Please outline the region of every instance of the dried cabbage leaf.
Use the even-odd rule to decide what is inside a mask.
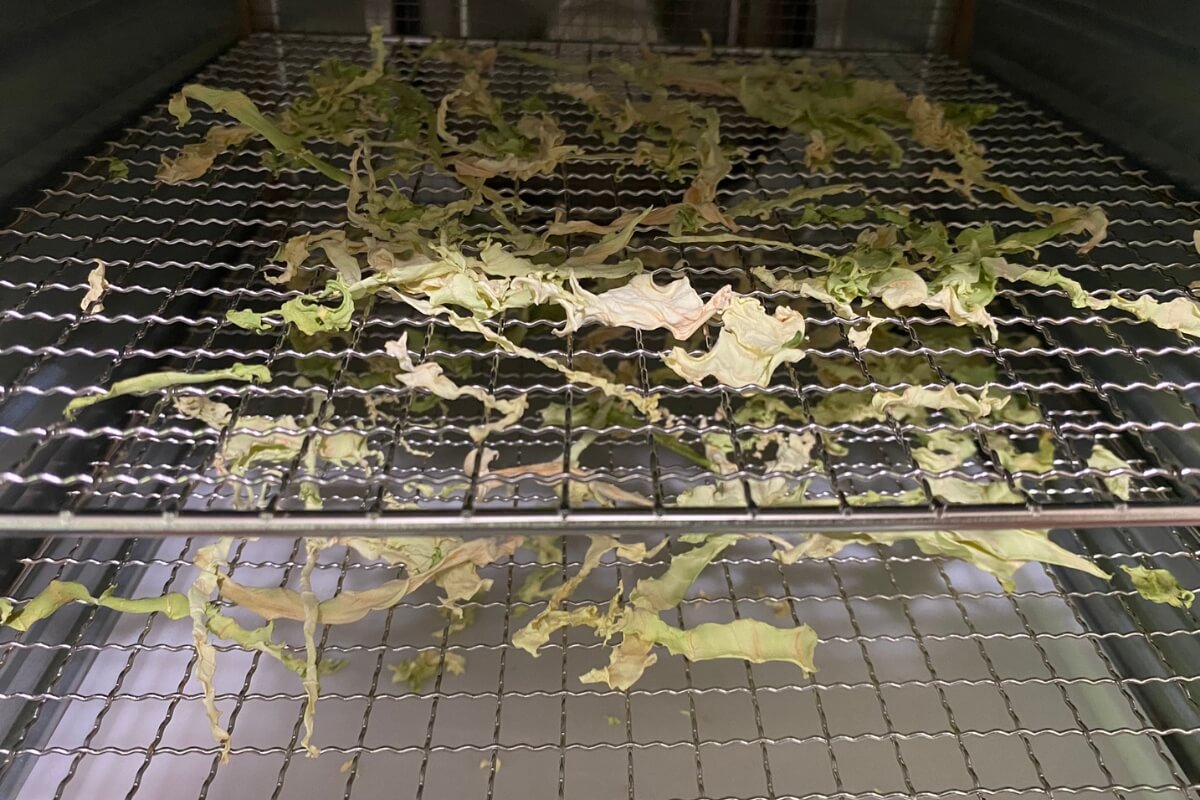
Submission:
[[[1138,319],[1169,331],[1176,331],[1189,336],[1200,337],[1200,305],[1190,297],[1178,297],[1166,302],[1157,301],[1150,295],[1141,295],[1133,301],[1113,291],[1108,298],[1098,297],[1090,293],[1078,282],[1065,276],[1057,269],[1042,269],[1023,267],[1000,260],[995,273],[1008,281],[1029,283],[1046,288],[1055,287],[1063,290],[1074,307],[1101,310],[1116,308],[1125,311]]]
[[[407,344],[407,331],[397,340],[385,343],[385,352],[397,359],[401,371],[395,378],[409,388],[426,390],[443,399],[452,400],[465,396],[478,400],[485,408],[501,415],[499,419],[480,425],[472,425],[469,430],[470,438],[477,443],[483,441],[489,434],[503,430],[520,420],[526,410],[528,398],[524,395],[509,399],[497,398],[479,387],[461,387],[447,377],[439,365],[431,361],[414,366]]]
[[[627,690],[653,661],[637,658],[645,646],[662,645],[673,655],[682,656],[692,661],[736,659],[758,663],[781,662],[794,664],[810,675],[817,670],[813,659],[818,634],[807,624],[785,629],[756,619],[740,619],[725,623],[702,623],[690,629],[678,629],[661,620],[656,613],[630,606],[623,613],[619,626],[625,639],[614,651],[615,665],[611,659],[608,667],[591,671],[579,678],[584,683],[605,683],[616,690]],[[634,644],[630,647],[624,643],[631,640]]]
[[[449,675],[461,675],[465,673],[466,659],[462,654],[447,651],[425,650],[410,658],[389,666],[393,683],[406,684],[411,691],[418,692],[432,679],[442,672]]]
[[[686,277],[680,278],[664,286],[657,285],[650,274],[636,275],[624,285],[599,294],[592,294],[580,286],[575,276],[571,277],[572,290],[580,306],[569,330],[574,330],[588,324],[599,324],[610,327],[626,327],[643,330],[666,329],[677,339],[685,340],[715,315],[722,313],[733,299],[732,287],[724,286],[714,292],[708,301],[703,301]]]
[[[835,554],[844,546],[851,543],[889,545],[911,540],[925,554],[962,560],[996,577],[1007,592],[1015,590],[1014,574],[1030,561],[1069,567],[1104,579],[1111,577],[1090,561],[1061,547],[1050,540],[1048,530],[1013,530],[831,533],[813,535],[795,547],[786,547],[776,552],[776,557],[785,563],[793,563],[802,557],[823,557]]]
[[[67,419],[73,419],[80,410],[100,402],[122,396],[146,394],[173,387],[209,383],[217,381],[243,381],[257,383],[269,382],[272,378],[269,369],[263,365],[236,363],[225,369],[194,373],[173,371],[150,373],[118,381],[108,390],[99,394],[76,398],[68,403],[64,412]]]
[[[1087,460],[1087,466],[1092,469],[1101,470],[1109,474],[1104,475],[1102,479],[1107,488],[1117,497],[1123,500],[1129,500],[1131,496],[1131,469],[1129,463],[1104,445],[1093,445],[1092,453]]]
[[[1156,603],[1170,605],[1176,608],[1187,609],[1191,607],[1195,598],[1195,592],[1182,588],[1177,579],[1166,569],[1153,569],[1140,566],[1122,566],[1121,568],[1128,576],[1137,592],[1145,599]]]
[[[111,609],[119,612],[140,614],[161,613],[174,620],[183,619],[190,614],[187,597],[179,593],[169,593],[163,596],[134,599],[121,598],[113,594],[113,587],[109,587],[99,597],[93,597],[87,587],[81,583],[56,580],[52,581],[32,599],[15,609],[10,607],[0,617],[0,624],[18,631],[27,631],[35,623],[49,616],[68,603],[79,602]]]
[[[216,589],[233,540],[229,537],[223,537],[216,542],[201,548],[193,559],[193,564],[199,571],[188,590],[187,597],[192,625],[192,638],[196,656],[194,674],[201,685],[203,694],[203,704],[214,740],[221,746],[220,763],[228,763],[231,744],[230,733],[220,725],[220,713],[216,705],[214,680],[216,664],[216,650],[209,639],[209,604],[211,596]]]
[[[611,397],[625,401],[643,413],[653,422],[661,418],[662,413],[658,408],[658,397],[654,395],[644,395],[633,389],[584,370],[574,369],[545,354],[517,345],[504,335],[489,328],[473,318],[461,316],[446,308],[437,306],[417,298],[402,296],[403,300],[418,311],[434,317],[444,316],[447,322],[460,330],[479,334],[508,354],[528,359],[561,373],[569,380],[598,388]]]
[[[1011,398],[1008,394],[988,387],[977,395],[965,393],[951,384],[934,389],[922,386],[911,386],[901,393],[881,392],[874,395],[871,401],[873,409],[880,414],[888,414],[901,419],[917,414],[922,414],[929,409],[940,410],[951,409],[964,412],[971,417],[986,417],[1004,408]]]
[[[192,119],[188,101],[195,100],[205,104],[215,111],[229,114],[241,124],[267,139],[277,151],[315,169],[338,183],[345,185],[350,184],[350,175],[318,157],[306,148],[300,140],[282,130],[276,123],[264,116],[250,98],[240,91],[218,89],[198,84],[188,84],[169,100],[168,110],[177,120],[181,127]]]
[[[106,265],[103,261],[98,261],[97,266],[88,273],[87,280],[88,289],[80,303],[80,310],[86,313],[101,313],[104,309],[102,299],[110,287],[105,275]]]
[[[129,166],[123,159],[112,157],[102,160],[107,166],[107,176],[109,180],[116,182],[127,180],[129,176]]]
[[[780,365],[801,360],[807,351],[799,346],[804,337],[805,320],[803,315],[785,306],[778,306],[770,316],[757,299],[734,295],[721,315],[722,327],[713,349],[694,357],[681,347],[675,347],[664,359],[664,363],[677,374],[692,383],[699,384],[707,377],[714,377],[722,384],[733,387],[768,386],[772,375]]]
[[[254,130],[244,125],[230,126],[215,125],[208,130],[203,141],[183,146],[176,157],[172,159],[164,154],[156,174],[156,179],[169,185],[194,180],[208,172],[217,157],[223,153],[240,145],[254,135]]]
[[[458,541],[429,570],[411,571],[403,578],[393,579],[368,589],[342,592],[318,604],[318,613],[322,624],[335,625],[357,622],[371,612],[390,608],[424,584],[436,581],[452,570],[466,564],[481,567],[515,551],[523,539],[519,535]],[[226,576],[220,576],[220,592],[222,597],[260,616],[265,620],[290,619],[302,622],[305,618],[304,604],[299,591],[277,587],[245,587]],[[469,600],[478,591],[477,587],[468,594],[456,594],[445,599],[443,604]],[[454,583],[443,587],[453,591],[463,584]]]

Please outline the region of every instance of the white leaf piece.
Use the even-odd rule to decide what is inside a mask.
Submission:
[[[781,364],[799,361],[805,356],[805,350],[797,346],[804,336],[805,322],[803,315],[782,305],[769,315],[757,299],[735,295],[722,315],[723,325],[716,343],[710,351],[694,357],[681,347],[674,348],[664,359],[667,366],[689,382],[699,384],[707,377],[714,377],[721,383],[732,387],[767,386],[773,373]]]

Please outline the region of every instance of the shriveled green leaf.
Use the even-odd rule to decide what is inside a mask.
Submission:
[[[461,541],[445,553],[441,559],[427,570],[409,573],[406,577],[390,580],[368,589],[344,591],[318,604],[319,617],[323,624],[348,624],[358,621],[373,611],[390,608],[417,589],[450,571],[465,564],[484,566],[516,550],[521,541],[520,535]],[[300,593],[290,589],[275,587],[246,587],[223,575],[220,582],[221,596],[269,621],[279,619],[305,620],[304,605]]]
[[[191,117],[188,101],[195,100],[203,103],[215,111],[229,114],[244,126],[267,139],[276,150],[317,170],[338,183],[349,184],[351,178],[346,173],[315,155],[305,147],[301,141],[286,133],[274,122],[264,116],[250,98],[240,91],[219,89],[197,84],[190,84],[183,87],[170,101],[168,109],[181,125],[186,124]]]
[[[446,376],[439,365],[430,360],[418,366],[413,363],[407,345],[407,331],[399,339],[385,343],[385,352],[397,359],[400,370],[396,377],[404,385],[414,389],[422,389],[446,400],[454,400],[464,396],[471,397],[482,403],[485,408],[501,415],[499,419],[470,427],[469,434],[473,441],[480,442],[492,433],[504,430],[521,419],[527,407],[527,397],[523,395],[510,399],[497,398],[479,387],[463,387],[456,384]]]
[[[1128,576],[1138,593],[1145,599],[1156,603],[1170,605],[1177,608],[1187,609],[1191,607],[1195,598],[1195,592],[1183,588],[1169,571],[1164,569],[1153,569],[1140,566],[1131,567],[1123,565],[1121,568]]]
[[[576,278],[572,276],[572,286],[579,305],[569,323],[569,329],[576,329],[584,325],[597,323],[609,327],[627,327],[642,330],[667,329],[676,339],[685,340],[715,315],[725,310],[733,298],[732,286],[722,286],[706,301],[702,300],[685,276],[664,286],[657,285],[649,274],[635,275],[626,285],[598,294],[592,294],[580,286]]]
[[[920,386],[909,387],[901,393],[881,392],[874,395],[871,402],[876,412],[889,414],[901,418],[922,413],[926,410],[937,410],[952,409],[961,411],[973,417],[985,417],[1003,408],[1009,401],[1009,395],[991,388],[986,388],[976,396],[963,391],[952,385],[948,385],[936,389]]]
[[[673,555],[667,570],[659,577],[640,580],[631,591],[630,602],[637,607],[656,612],[674,608],[683,600],[689,588],[698,578],[703,569],[707,566],[723,551],[743,537],[739,535],[730,534],[711,537],[687,551]]]
[[[68,419],[73,419],[80,410],[100,402],[122,396],[146,394],[177,386],[201,384],[219,381],[241,381],[264,383],[272,379],[267,366],[236,363],[226,369],[195,373],[172,371],[150,373],[118,381],[107,391],[100,394],[76,398],[67,404],[64,413]]]
[[[119,158],[113,157],[104,160],[107,164],[107,173],[108,179],[115,182],[119,182],[128,179],[129,173],[129,166],[125,161]]]
[[[1093,446],[1092,452],[1087,461],[1088,468],[1119,473],[1109,476],[1104,476],[1103,481],[1110,491],[1116,496],[1123,500],[1128,500],[1131,495],[1131,468],[1128,462],[1103,445],[1098,444]]]
[[[411,691],[418,692],[441,671],[445,674],[458,676],[464,674],[467,662],[463,655],[450,651],[425,650],[410,658],[389,666],[393,683],[406,684]]]
[[[10,606],[0,614],[0,623],[18,631],[26,631],[35,623],[46,618],[67,604],[78,602],[101,607],[124,613],[142,614],[161,613],[173,620],[185,618],[190,614],[186,595],[171,592],[163,596],[131,599],[116,596],[112,587],[108,588],[97,597],[92,596],[89,589],[81,583],[56,580],[52,580],[38,595],[16,609]]]
[[[314,335],[321,332],[334,332],[348,330],[352,324],[354,308],[354,300],[349,286],[340,278],[327,282],[324,292],[319,295],[302,295],[287,301],[280,308],[279,312],[285,322],[289,322],[306,335]],[[325,299],[331,299],[338,304],[332,307],[326,305]]]
[[[996,270],[999,276],[1009,281],[1030,283],[1043,287],[1055,287],[1063,290],[1074,307],[1101,310],[1115,308],[1125,311],[1138,319],[1155,325],[1165,330],[1177,331],[1188,336],[1200,337],[1200,305],[1189,297],[1178,297],[1162,303],[1149,295],[1141,295],[1133,301],[1113,291],[1108,298],[1098,297],[1090,293],[1078,282],[1063,275],[1056,269],[1040,269],[1023,267],[1005,263]]]
[[[910,540],[924,553],[963,560],[995,576],[1007,592],[1016,589],[1013,577],[1016,571],[1027,563],[1038,562],[1068,567],[1105,579],[1110,577],[1092,562],[1061,547],[1050,540],[1048,531],[1013,529],[1008,530],[974,531],[876,532],[829,533],[811,536],[797,546],[777,551],[775,556],[785,563],[792,563],[802,557],[828,557],[849,543],[891,545]]]

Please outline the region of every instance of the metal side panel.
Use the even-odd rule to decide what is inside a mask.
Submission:
[[[973,65],[1040,99],[1057,110],[1196,191],[1200,191],[1200,107],[1196,100],[1200,69],[1195,33],[1200,30],[1200,4],[1186,0],[1157,0],[1153,2],[1115,3],[1104,0],[1074,0],[1070,2],[1043,2],[1039,0],[978,0],[971,60]]]
[[[3,0],[0,4],[0,182],[0,213],[7,217],[7,207],[68,158],[77,155],[114,126],[234,42],[241,29],[240,0],[72,0],[49,3]]]

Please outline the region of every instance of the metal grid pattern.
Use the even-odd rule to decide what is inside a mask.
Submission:
[[[391,610],[353,625],[317,631],[323,658],[349,658],[349,666],[324,680],[315,736],[323,756],[308,760],[298,746],[303,694],[297,677],[258,655],[223,648],[218,657],[217,698],[233,737],[233,760],[220,769],[194,682],[188,624],[71,607],[54,619],[75,614],[64,635],[47,621],[16,638],[7,630],[0,654],[0,789],[10,798],[378,798],[505,797],[863,798],[1193,798],[1198,790],[1167,748],[1195,747],[1200,727],[1151,721],[1139,700],[1144,692],[1195,692],[1196,661],[1167,668],[1169,652],[1200,643],[1195,616],[1167,608],[1168,623],[1149,628],[1137,619],[1149,607],[1121,579],[1114,585],[1026,567],[1013,594],[974,568],[897,549],[850,548],[836,557],[780,566],[762,541],[737,545],[703,575],[672,621],[685,626],[750,616],[782,624],[811,623],[820,635],[815,677],[803,680],[791,666],[661,659],[628,694],[580,684],[577,675],[607,660],[602,645],[585,633],[556,637],[537,660],[506,644],[532,610],[513,595],[534,565],[516,560],[487,569],[495,583],[470,628],[447,639],[433,593],[415,595]],[[186,589],[194,573],[186,557],[202,542],[169,538],[121,545],[96,539],[53,539],[28,565],[19,596],[28,598],[52,577],[74,578],[137,596]],[[1197,575],[1196,550],[1186,531],[1109,531],[1104,568],[1141,564],[1170,568],[1188,582]],[[236,546],[231,569],[245,583],[296,585],[300,542],[262,538]],[[417,692],[391,682],[389,666],[422,650],[465,656],[465,674],[442,671]],[[317,592],[377,583],[383,567],[355,563],[331,549],[317,570]],[[611,562],[589,577],[577,598],[604,602],[621,579],[628,585],[662,567]],[[1084,615],[1090,605],[1108,605],[1135,621],[1122,627],[1093,627]],[[1147,667],[1121,673],[1112,654],[1121,648],[1145,651]],[[575,570],[586,543],[568,538],[563,570]],[[1080,549],[1099,543],[1086,531],[1062,541]],[[276,631],[294,644],[301,637],[297,624]]]
[[[180,131],[160,105],[43,194],[0,234],[0,476],[6,528],[125,532],[145,525],[160,530],[284,530],[288,527],[592,530],[614,524],[636,527],[800,529],[1019,524],[1040,527],[1126,521],[1191,522],[1197,518],[1197,379],[1189,370],[1200,346],[1122,316],[1074,310],[1057,290],[1004,287],[998,344],[975,337],[969,350],[994,362],[1000,384],[1029,398],[1045,421],[1026,425],[974,424],[1027,444],[1048,433],[1058,447],[1055,468],[1045,475],[1013,474],[982,458],[950,473],[960,478],[1004,480],[1027,500],[1007,510],[946,507],[933,498],[909,451],[917,427],[909,423],[780,423],[781,430],[841,437],[848,454],[821,453],[807,476],[835,505],[823,508],[756,508],[747,491],[747,508],[695,514],[672,507],[680,492],[715,477],[660,446],[653,433],[694,445],[705,431],[723,431],[738,439],[753,431],[714,418],[745,401],[735,391],[662,382],[660,356],[671,345],[664,333],[633,333],[593,345],[585,334],[562,339],[547,322],[500,321],[501,330],[565,362],[627,370],[637,389],[661,393],[672,422],[627,429],[543,424],[538,413],[549,401],[579,408],[587,392],[552,373],[431,323],[400,305],[378,300],[347,336],[316,350],[299,349],[288,337],[250,334],[223,321],[227,309],[276,307],[289,293],[264,281],[281,240],[343,220],[343,193],[309,170],[266,171],[253,148],[226,158],[201,182],[167,187],[152,180],[159,156],[200,137],[215,115],[202,113]],[[1190,242],[1200,211],[1127,162],[986,81],[939,57],[876,54],[845,56],[858,74],[888,78],[942,100],[996,102],[1000,111],[976,131],[995,164],[993,174],[1037,202],[1098,203],[1112,218],[1109,239],[1085,258],[1067,244],[1043,247],[1040,260],[1095,288],[1167,299],[1186,294],[1198,260]],[[388,340],[407,330],[439,334],[421,356],[474,359],[473,382],[502,398],[527,393],[531,408],[521,422],[485,443],[504,454],[499,466],[559,460],[581,435],[598,433],[582,464],[592,475],[650,499],[652,509],[572,508],[564,481],[515,477],[504,492],[480,497],[463,460],[475,448],[466,431],[483,418],[474,403],[451,404],[447,413],[416,410],[406,389],[355,383]],[[383,460],[378,469],[343,468],[303,458],[240,477],[217,475],[211,463],[225,436],[178,415],[168,393],[96,405],[68,424],[60,412],[67,401],[129,376],[160,369],[210,370],[237,360],[268,364],[272,385],[214,384],[198,391],[233,405],[236,415],[306,415],[318,408],[322,426],[303,428],[308,447],[320,432],[359,431]],[[815,176],[803,169],[802,140],[770,133],[730,104],[721,107],[724,137],[764,157],[735,167],[719,198],[725,205],[821,180],[862,182],[878,197],[958,225],[992,220],[1002,234],[1031,224],[1027,217],[999,203],[970,204],[926,178],[941,158],[912,148],[898,170],[867,159],[844,158],[834,176]],[[941,361],[956,352],[926,339],[939,317],[893,319],[907,342],[892,350],[855,350],[846,341],[844,324],[822,309],[810,309],[811,358],[777,373],[769,392],[804,408],[832,393],[904,389],[875,380],[864,357],[887,356],[942,375]],[[361,40],[258,35],[244,41],[197,76],[203,82],[242,89],[269,110],[287,102],[321,58],[365,59]],[[519,222],[537,228],[559,210],[607,221],[616,210],[672,203],[682,187],[587,163],[517,187],[529,210]],[[629,246],[661,280],[685,274],[702,293],[745,279],[748,266],[797,264],[790,254],[754,247],[678,247],[646,232]],[[842,249],[858,234],[857,225],[806,224],[780,215],[746,229],[749,235]],[[502,57],[492,89],[514,103],[547,82],[545,71]],[[420,172],[404,183],[417,201],[446,202],[462,189],[447,179]],[[847,497],[871,489],[886,495],[919,488],[926,499],[919,507],[850,507]],[[110,288],[102,311],[80,312],[86,274],[99,259],[107,263]],[[811,367],[817,357],[858,368],[863,380],[838,386],[819,386]],[[427,62],[415,70],[414,81],[438,96],[455,84],[456,68]],[[1106,471],[1086,466],[1087,453],[1098,440],[1127,460],[1130,468]],[[303,515],[300,488],[317,485],[326,499],[324,515]],[[585,112],[565,101],[554,107],[570,131],[583,136]],[[597,46],[556,46],[559,56],[597,59],[612,52]],[[132,175],[124,182],[107,181],[105,156],[125,158]],[[1133,502],[1116,502],[1103,478],[1129,477]],[[235,494],[255,496],[251,516],[234,507]],[[420,481],[442,490],[436,502],[416,495]],[[753,464],[738,463],[738,479],[764,477]],[[790,298],[752,287],[768,304]],[[345,163],[347,155],[330,142],[322,150]],[[399,442],[437,455],[415,458]],[[407,53],[396,51],[397,67],[411,69]],[[374,416],[381,403],[396,415]],[[406,501],[418,509],[388,511]]]

